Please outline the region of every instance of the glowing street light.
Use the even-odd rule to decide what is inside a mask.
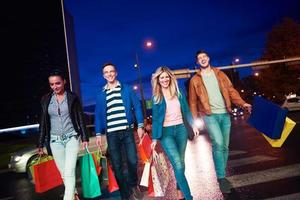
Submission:
[[[255,72],[254,74],[257,78],[259,76],[259,72]]]
[[[146,41],[146,47],[150,48],[151,46],[152,48],[152,42],[150,41]]]
[[[138,88],[137,84],[136,86],[135,84],[133,87],[134,90],[137,90]]]
[[[239,58],[235,58],[234,61],[234,63],[239,63],[240,61],[240,59]]]

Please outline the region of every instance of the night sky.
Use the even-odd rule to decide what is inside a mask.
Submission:
[[[290,17],[299,22],[300,18],[299,14],[300,6],[299,0],[289,0],[281,1],[277,0],[227,1],[174,1],[161,0],[143,1],[139,0],[121,1],[109,1],[89,0],[85,1],[65,0],[65,8],[74,16],[74,23],[79,67],[81,79],[81,86],[84,104],[89,105],[94,103],[96,94],[104,83],[100,66],[108,60],[116,64],[119,72],[118,79],[129,84],[138,84],[136,69],[133,67],[135,63],[135,54],[138,54],[143,78],[143,82],[146,98],[151,98],[150,76],[158,66],[168,66],[172,69],[187,68],[193,69],[195,52],[200,49],[204,49],[210,54],[212,66],[228,65],[236,58],[240,58],[240,63],[248,63],[260,58],[263,51],[267,33],[271,30],[273,26],[279,23],[283,17]],[[149,38],[154,44],[151,49],[145,48],[145,43]],[[251,74],[251,69],[245,69],[240,72],[241,77]]]

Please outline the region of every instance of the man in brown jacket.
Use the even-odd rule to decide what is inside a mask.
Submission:
[[[195,120],[198,116],[203,116],[211,141],[214,164],[220,188],[223,193],[230,193],[232,187],[229,181],[225,178],[226,174],[226,168],[228,157],[228,150],[230,135],[231,119],[230,121],[231,103],[242,107],[250,112],[251,112],[251,105],[245,102],[234,88],[231,82],[225,73],[216,68],[210,66],[210,59],[208,55],[205,51],[198,51],[196,54],[196,62],[200,65],[200,69],[192,78],[189,85],[189,102],[191,111]]]

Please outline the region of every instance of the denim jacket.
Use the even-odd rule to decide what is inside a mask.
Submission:
[[[125,108],[126,116],[128,123],[129,126],[135,122],[135,117],[136,119],[139,127],[142,127],[144,122],[140,101],[131,87],[125,84],[121,84],[121,95],[123,103]],[[95,111],[95,132],[97,136],[102,134],[106,134],[107,124],[107,114],[106,91],[103,89],[97,96]]]
[[[166,110],[166,102],[164,98],[163,98],[161,102],[155,104],[154,97],[152,97],[152,139],[159,139],[162,137],[163,123],[165,118]],[[178,96],[178,97],[180,104],[182,116],[192,127],[193,125],[193,118],[190,111],[185,95],[180,90],[181,95]]]

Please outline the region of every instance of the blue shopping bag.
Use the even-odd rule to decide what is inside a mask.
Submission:
[[[261,97],[256,96],[254,99],[252,110],[251,114],[248,120],[248,123],[259,131],[263,133],[272,139],[279,139],[281,136],[285,122],[286,117],[288,110],[283,108],[272,102]]]
[[[88,152],[88,149],[85,155],[84,155],[80,158],[81,176],[81,180],[83,197],[86,198],[94,198],[101,195],[101,192],[100,185],[96,169],[92,154]]]

